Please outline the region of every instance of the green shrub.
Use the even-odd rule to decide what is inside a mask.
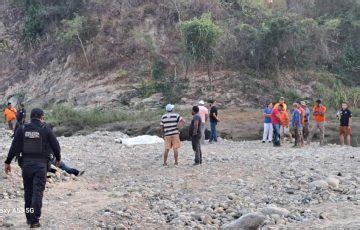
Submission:
[[[351,88],[343,87],[339,87],[333,91],[328,97],[330,106],[334,108],[339,108],[341,104],[341,103],[346,102],[348,103],[350,107],[358,108],[360,105],[360,88]]]
[[[184,91],[187,87],[188,86],[188,82],[187,80],[179,79],[175,76],[174,75],[170,75],[166,77],[165,77],[162,82],[158,82],[156,86],[157,91],[162,93],[164,97],[164,100],[168,103],[175,103],[179,102],[183,95]]]
[[[293,103],[303,99],[295,90],[291,89],[283,89],[285,90],[281,90],[277,96],[277,98],[281,97],[281,96],[285,98],[289,105]]]
[[[151,74],[153,79],[156,80],[162,80],[164,77],[166,73],[167,65],[163,62],[159,60],[155,60],[153,64],[152,63]]]
[[[201,60],[207,61],[212,59],[214,55],[214,48],[217,41],[220,35],[220,29],[212,20],[210,14],[204,14],[200,19],[196,18],[192,20],[183,22],[181,25],[181,30],[183,38],[185,45],[186,53],[191,57]]]
[[[120,79],[128,75],[128,71],[125,71],[127,70],[120,68],[122,69],[117,70],[116,75],[116,79]]]
[[[32,45],[37,43],[39,39],[42,35],[44,31],[46,26],[46,22],[44,16],[44,8],[38,3],[34,2],[26,5],[25,13],[25,17],[24,28],[22,34],[22,39],[26,46]]]
[[[31,46],[36,45],[41,37],[52,23],[56,23],[64,19],[68,19],[73,17],[74,13],[79,11],[84,5],[84,0],[67,0],[57,1],[35,0],[29,0],[21,1],[15,0],[18,6],[24,9],[25,14],[24,21],[24,25],[21,37],[22,37],[22,40],[26,46]]]
[[[164,100],[168,103],[178,103],[183,95],[184,91],[187,87],[188,83],[188,81],[181,79],[179,79],[172,75],[168,75],[170,76],[163,77],[161,80],[157,80],[143,81],[139,89],[140,92],[143,97],[149,97],[154,94],[157,93],[162,93]]]
[[[0,51],[4,51],[9,49],[10,47],[9,41],[5,39],[0,39]]]
[[[145,97],[149,97],[157,92],[156,83],[155,81],[143,80],[139,89],[141,96],[147,98]]]
[[[63,31],[59,33],[59,37],[62,41],[70,46],[70,47],[73,46],[68,44],[79,44],[79,47],[81,47],[84,57],[88,66],[90,65],[87,55],[85,47],[85,41],[93,36],[97,33],[97,26],[88,18],[75,13],[74,18],[66,20],[63,20],[62,23],[64,25],[64,29]]]
[[[215,24],[211,18],[211,14],[205,14],[200,18],[195,18],[191,20],[183,22],[180,29],[181,29],[182,39],[184,44],[187,57],[194,59],[198,61],[205,62],[207,66],[208,76],[211,82],[211,74],[212,62],[215,56],[215,50],[216,44],[220,36],[220,27]]]
[[[174,103],[179,102],[182,96],[184,91],[188,85],[188,81],[183,79],[178,78],[175,74],[169,73],[168,66],[165,62],[160,59],[155,57],[155,61],[153,63],[151,67],[151,80],[144,80],[141,85],[139,90],[143,97],[148,97],[155,93],[162,93],[164,100],[168,103]]]

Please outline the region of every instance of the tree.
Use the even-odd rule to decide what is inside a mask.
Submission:
[[[39,4],[38,3],[27,0],[25,3],[25,16],[24,27],[22,33],[22,40],[26,46],[30,46],[36,44],[43,33],[45,29],[44,11],[43,7]]]
[[[187,56],[196,60],[201,61],[206,63],[208,75],[211,84],[212,77],[211,76],[211,68],[215,53],[215,46],[218,39],[220,35],[220,29],[213,21],[210,14],[204,14],[200,19],[196,18],[188,21],[184,21],[181,25],[181,31],[184,44]]]
[[[75,14],[75,17],[71,20],[64,20],[63,23],[64,24],[66,28],[65,31],[62,35],[63,39],[67,41],[71,41],[75,39],[77,39],[78,40],[80,44],[85,58],[88,66],[89,66],[89,63],[83,41],[80,35],[81,35],[84,30],[86,26],[86,22],[87,22],[86,18],[77,14]]]
[[[23,43],[28,47],[37,45],[43,35],[49,32],[49,28],[63,19],[69,19],[73,17],[75,12],[81,10],[84,5],[84,0],[64,0],[60,1],[38,0],[14,0],[17,6],[23,9],[24,15],[24,26],[22,32],[21,38]]]

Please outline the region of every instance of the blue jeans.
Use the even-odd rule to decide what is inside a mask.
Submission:
[[[216,130],[217,122],[214,122],[210,121],[211,131],[209,142],[215,141],[216,143],[217,141],[217,132]]]
[[[273,141],[274,145],[280,145],[280,124],[273,124]]]

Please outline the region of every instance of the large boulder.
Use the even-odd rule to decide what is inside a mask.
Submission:
[[[330,187],[334,188],[338,188],[340,183],[340,180],[338,178],[331,176],[327,178],[326,181]]]
[[[310,188],[323,189],[327,189],[329,187],[329,183],[328,185],[327,181],[323,180],[318,180],[311,182],[309,185]]]
[[[256,213],[251,213],[247,214],[232,222],[223,226],[222,229],[227,230],[241,230],[239,229],[246,230],[254,230],[259,229],[262,224],[263,224],[265,220],[265,216],[262,213],[258,212],[254,212]]]
[[[271,215],[275,214],[281,216],[287,217],[288,216],[290,212],[287,209],[278,207],[273,205],[271,205],[269,206],[264,208],[260,210],[260,212],[266,215]]]

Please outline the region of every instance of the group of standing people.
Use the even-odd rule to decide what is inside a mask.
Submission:
[[[192,143],[192,147],[195,155],[194,165],[198,165],[202,164],[202,155],[201,144],[205,144],[206,123],[210,120],[210,124],[211,130],[209,140],[210,144],[217,142],[217,133],[216,129],[217,125],[220,120],[218,116],[218,110],[213,99],[209,101],[209,108],[206,107],[204,101],[200,100],[197,106],[193,106],[191,111],[192,119],[189,128],[189,135],[191,139]],[[175,105],[169,104],[165,106],[166,112],[161,118],[160,124],[162,128],[163,137],[165,142],[164,161],[163,165],[167,167],[167,161],[169,152],[172,148],[174,152],[174,157],[175,165],[178,166],[178,150],[180,147],[180,134],[179,129],[185,125],[186,121],[179,114],[174,112]]]
[[[326,118],[325,116],[327,109],[320,99],[316,100],[315,104],[311,111],[310,109],[305,101],[295,102],[292,106],[291,116],[289,116],[285,100],[282,96],[278,103],[269,103],[263,111],[264,120],[263,143],[270,142],[268,143],[273,143],[274,147],[278,147],[285,142],[285,136],[289,138],[290,143],[294,143],[294,147],[304,147],[305,143],[309,145],[315,133],[319,131],[320,144],[322,147],[325,143],[325,126]],[[339,136],[341,145],[344,145],[344,138],[346,135],[346,144],[350,146],[351,124],[351,119],[352,115],[347,103],[342,103],[342,108],[338,111],[337,116],[340,122]],[[311,113],[313,116],[313,121],[310,125]]]

